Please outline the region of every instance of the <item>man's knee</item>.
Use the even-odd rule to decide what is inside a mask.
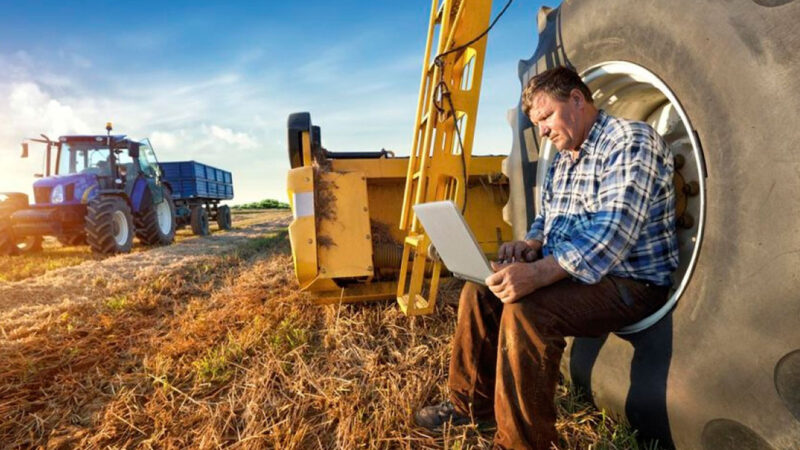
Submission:
[[[524,299],[517,302],[504,305],[501,321],[501,328],[503,332],[512,333],[524,333],[528,334],[533,333],[540,336],[558,334],[555,324],[557,317],[541,303]]]
[[[484,286],[471,282],[466,282],[461,291],[459,302],[459,307],[467,306],[471,308],[476,307],[480,302],[484,300],[487,295],[488,289]]]

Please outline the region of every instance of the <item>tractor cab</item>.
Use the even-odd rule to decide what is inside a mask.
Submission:
[[[111,135],[111,123],[106,125],[107,135],[79,135],[61,136],[55,142],[44,135],[28,141],[46,144],[44,170],[33,185],[34,201],[29,204],[25,194],[12,193],[17,200],[13,207],[0,208],[0,219],[5,218],[5,229],[0,228],[0,254],[15,253],[14,243],[30,236],[36,237],[33,248],[41,248],[41,236],[54,236],[65,245],[88,243],[95,252],[106,254],[129,252],[134,233],[146,244],[167,244],[173,242],[175,227],[175,209],[168,186],[162,182],[160,169],[149,140],[133,141],[122,135]],[[28,157],[29,143],[22,143],[22,157]]]
[[[47,140],[47,154],[45,172],[34,184],[35,205],[85,204],[101,192],[113,192],[130,194],[137,177],[141,174],[155,180],[158,175],[151,148],[147,140],[140,142],[129,140],[123,135],[107,136],[63,136],[54,142]],[[150,151],[141,152],[142,147]],[[52,171],[49,167],[52,160]]]

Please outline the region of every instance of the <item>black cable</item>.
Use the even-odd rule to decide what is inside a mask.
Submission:
[[[464,154],[464,149],[463,142],[453,102],[448,89],[447,84],[444,80],[444,56],[464,49],[486,36],[504,14],[513,2],[513,0],[509,0],[486,29],[477,36],[466,43],[437,55],[434,59],[434,64],[439,67],[439,75],[440,79],[435,88],[433,102],[437,112],[441,114],[445,112],[441,103],[441,99],[447,98],[459,145],[462,164],[462,173],[464,181],[464,202],[461,209],[461,214],[464,215],[467,204],[467,194],[468,182],[466,168],[466,158]]]

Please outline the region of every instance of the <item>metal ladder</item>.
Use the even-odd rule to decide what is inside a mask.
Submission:
[[[409,161],[399,228],[406,231],[397,294],[397,300],[402,311],[409,316],[433,313],[440,279],[441,262],[430,253],[430,241],[413,213],[412,205],[441,200],[452,200],[460,210],[464,206],[467,178],[469,174],[471,155],[485,55],[487,35],[465,48],[447,54],[437,63],[436,56],[462,46],[486,30],[491,14],[491,0],[432,0],[431,10],[412,147]],[[436,54],[431,50],[438,35]],[[460,132],[461,146],[457,133],[456,124]]]

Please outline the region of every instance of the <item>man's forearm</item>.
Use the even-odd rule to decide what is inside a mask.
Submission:
[[[570,276],[570,274],[560,266],[552,255],[550,255],[533,263],[533,267],[535,271],[536,289],[538,289],[552,284]]]

